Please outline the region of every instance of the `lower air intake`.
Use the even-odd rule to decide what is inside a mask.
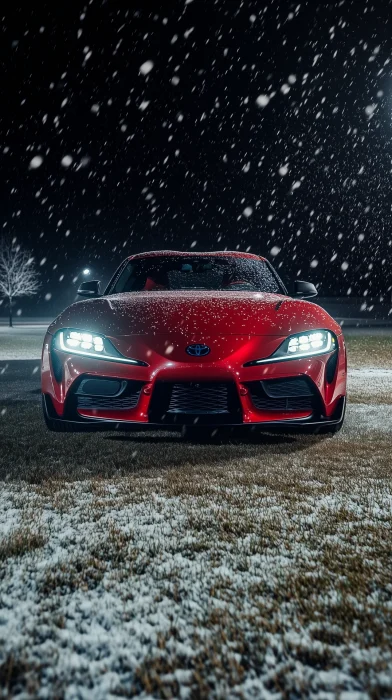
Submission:
[[[305,377],[290,378],[255,382],[249,383],[248,387],[250,391],[251,399],[256,409],[264,411],[282,411],[301,412],[308,411],[310,414],[314,408],[316,400],[316,392],[311,382]]]
[[[73,405],[76,410],[98,410],[108,411],[129,410],[134,409],[137,405],[139,400],[143,382],[131,380],[110,379],[98,377],[94,378],[86,377],[81,379],[76,389],[70,399]]]
[[[229,413],[228,400],[228,389],[227,384],[218,384],[211,386],[195,383],[188,384],[174,384],[171,394],[168,410],[169,413],[210,414]]]
[[[242,412],[238,394],[234,383],[212,382],[189,382],[179,383],[157,382],[150,405],[149,420],[154,423],[205,424],[230,423],[236,424],[242,422]]]
[[[140,390],[139,392],[123,398],[119,397],[117,398],[78,396],[77,403],[77,409],[112,410],[116,411],[119,410],[129,410],[135,408],[138,402],[140,394]]]

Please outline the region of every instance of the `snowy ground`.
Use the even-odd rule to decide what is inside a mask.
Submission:
[[[255,436],[225,444],[187,444],[177,434],[83,435],[48,435],[37,417],[38,393],[10,404],[0,424],[4,447],[0,454],[0,472],[4,480],[0,492],[0,684],[6,697],[116,698],[121,697],[215,697],[276,698],[299,697],[356,699],[392,697],[392,467],[391,460],[392,426],[391,392],[392,374],[382,367],[350,369],[350,402],[345,429],[336,437]]]
[[[0,326],[0,361],[7,360],[25,360],[40,359],[41,355],[44,337],[48,324],[26,324],[10,328],[6,326]]]

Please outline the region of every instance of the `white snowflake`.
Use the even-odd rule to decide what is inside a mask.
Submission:
[[[269,96],[265,94],[260,94],[256,99],[256,103],[258,107],[263,107],[267,106],[270,100]]]
[[[287,175],[288,171],[288,164],[284,164],[286,165],[281,166],[278,171],[281,176],[283,176]]]
[[[62,158],[61,163],[63,167],[68,167],[72,164],[73,160],[73,159],[71,155],[67,155]]]
[[[154,66],[154,62],[151,60],[147,60],[140,66],[139,70],[143,75],[147,75],[152,70]]]
[[[39,155],[35,156],[34,156],[30,162],[30,166],[29,164],[30,169],[36,169],[42,165],[43,161],[43,157]]]

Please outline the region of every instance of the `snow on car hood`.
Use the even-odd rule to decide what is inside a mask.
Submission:
[[[125,293],[77,302],[63,311],[51,325],[48,330],[52,333],[61,328],[72,327],[91,331],[114,337],[137,334],[155,334],[182,333],[187,336],[197,330],[199,334],[220,335],[282,335],[318,328],[328,328],[336,333],[340,333],[340,327],[322,308],[313,303],[276,294],[249,292],[160,291],[162,292],[141,292]]]

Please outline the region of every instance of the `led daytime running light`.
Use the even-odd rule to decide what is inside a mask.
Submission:
[[[137,365],[146,365],[146,363],[133,359],[126,358],[119,353],[115,354],[115,347],[112,355],[105,347],[105,342],[111,346],[111,343],[105,337],[94,334],[65,329],[59,332],[56,337],[55,342],[57,348],[65,352],[93,358]]]

